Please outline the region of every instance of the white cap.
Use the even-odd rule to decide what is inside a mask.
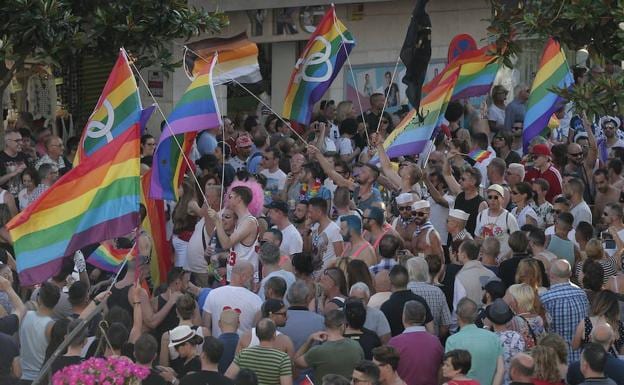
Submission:
[[[428,201],[424,200],[420,200],[413,203],[411,208],[413,209],[411,210],[417,210],[426,208],[430,208],[430,204]]]
[[[395,199],[396,203],[399,205],[406,204],[411,202],[414,200],[413,195],[414,194],[408,193],[400,193]]]
[[[451,217],[460,220],[467,221],[469,218],[470,214],[467,213],[462,210],[456,209],[450,209],[449,212],[449,217]]]

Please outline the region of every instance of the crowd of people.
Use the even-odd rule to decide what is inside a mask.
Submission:
[[[469,105],[451,101],[429,152],[390,160],[382,144],[406,111],[383,113],[384,94],[370,95],[371,109],[358,117],[352,102],[325,100],[313,122],[296,134],[277,116],[223,119],[223,129],[199,133],[192,155],[198,182],[190,175],[181,183],[179,201],[166,203],[173,266],[163,284],[154,288],[150,275],[151,241],[144,233],[115,240],[116,245],[138,242],[138,256],[125,263],[119,276],[90,266],[80,251],[47,281],[34,288],[20,286],[9,238],[3,233],[0,279],[0,384],[28,385],[38,378],[45,363],[52,359],[46,382],[57,372],[91,357],[123,356],[151,370],[143,384],[226,385],[358,384],[381,385],[624,384],[624,316],[622,312],[624,232],[623,188],[624,134],[618,116],[597,117],[594,123],[568,105],[557,112],[558,124],[523,148],[522,135],[528,88],[519,84],[512,101],[506,106],[508,90],[495,85],[487,109],[480,112]],[[0,155],[0,218],[2,226],[70,168],[78,141],[63,140],[42,128],[34,135],[25,127],[6,131],[4,151]],[[141,140],[143,170],[150,168],[156,140],[146,133]],[[53,355],[70,333],[75,334],[58,356]]]

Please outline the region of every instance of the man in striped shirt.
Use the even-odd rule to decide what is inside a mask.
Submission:
[[[241,368],[246,368],[255,372],[258,379],[258,385],[293,385],[292,372],[292,362],[287,354],[272,347],[276,334],[276,324],[271,320],[266,318],[260,320],[256,326],[256,334],[260,342],[258,345],[243,349],[235,356],[234,360],[228,369],[225,375],[231,379],[235,378]]]

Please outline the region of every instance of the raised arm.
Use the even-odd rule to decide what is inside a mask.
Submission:
[[[446,182],[450,192],[454,195],[458,195],[462,190],[460,185],[452,174],[451,166],[446,155],[444,158],[443,176]]]
[[[327,176],[334,181],[335,184],[339,187],[346,187],[351,190],[355,188],[355,183],[352,182],[346,179],[334,170],[334,169],[326,158],[320,153],[319,149],[311,145],[306,148],[310,157],[316,159]]]
[[[379,156],[381,168],[384,175],[394,184],[401,187],[401,178],[397,172],[392,168],[391,162],[385,151],[383,147],[383,143],[377,143],[377,151]]]
[[[587,157],[585,160],[585,166],[587,171],[591,176],[598,157],[597,141],[593,132],[590,124],[585,114],[583,114],[583,124],[587,133],[589,145]]]
[[[12,314],[15,314],[21,322],[26,311],[26,307],[22,301],[16,293],[13,288],[10,281],[0,275],[0,291],[6,292],[12,305],[14,310],[13,310]]]

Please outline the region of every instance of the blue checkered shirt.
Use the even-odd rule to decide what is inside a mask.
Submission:
[[[410,281],[406,287],[415,294],[419,295],[424,298],[431,311],[433,317],[436,334],[439,332],[439,326],[450,326],[452,321],[449,307],[444,294],[440,288],[434,285],[424,282],[420,282]]]
[[[374,265],[369,268],[370,273],[374,276],[375,275],[379,272],[383,270],[391,270],[398,262],[394,259],[386,258],[382,258],[380,262],[378,264]]]
[[[562,283],[552,285],[549,290],[540,296],[540,300],[546,311],[549,322],[549,331],[556,333],[562,336],[568,345],[568,363],[579,361],[580,357],[580,350],[572,350],[570,345],[577,327],[581,320],[588,316],[589,306],[589,301],[584,291],[576,285],[569,283]]]

